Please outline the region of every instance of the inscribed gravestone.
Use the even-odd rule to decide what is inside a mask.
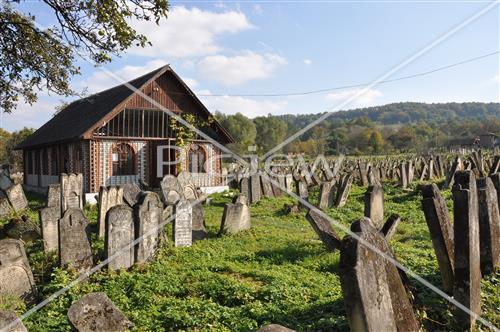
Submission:
[[[452,192],[454,204],[453,210],[454,214],[454,239],[455,243],[454,247],[455,263],[454,269],[455,273],[454,284],[454,298],[475,313],[480,315],[480,281],[481,277],[480,264],[479,221],[478,203],[476,182],[473,171],[458,171],[455,176]],[[472,329],[475,324],[475,316],[469,314],[458,308],[454,312],[455,318],[461,329]]]
[[[61,196],[62,214],[69,208],[76,208],[83,209],[83,176],[81,173],[77,174],[67,174],[63,173],[61,176]]]
[[[142,263],[148,260],[155,252],[158,245],[160,230],[161,232],[160,226],[162,222],[163,205],[157,194],[152,192],[147,192],[142,195],[140,203],[136,206],[135,233],[136,231],[135,237],[138,239],[142,238],[142,240],[136,244],[135,261],[138,263]]]
[[[192,205],[192,237],[193,241],[202,240],[206,238],[207,232],[205,222],[203,206],[200,201]]]
[[[249,210],[247,205],[240,202],[233,204],[229,203],[225,205],[222,218],[219,234],[234,234],[240,231],[250,229],[251,227],[250,215]]]
[[[163,195],[164,202],[166,205],[170,205],[175,204],[182,198],[183,194],[182,189],[176,177],[172,175],[165,175],[161,182],[161,187]]]
[[[259,202],[261,198],[261,193],[262,193],[260,181],[260,174],[252,174],[250,177],[250,203],[253,204]]]
[[[500,219],[496,191],[494,186],[490,178],[485,177],[477,180],[478,197],[479,207],[479,222],[480,240],[481,270],[483,276],[494,272],[495,268],[500,265]]]
[[[384,194],[382,186],[378,185],[368,186],[368,189],[365,194],[364,201],[364,216],[370,218],[377,228],[381,228],[384,216]]]
[[[61,186],[58,182],[57,184],[52,184],[48,186],[47,193],[47,207],[54,207],[58,208],[59,214],[60,217],[61,215]]]
[[[3,217],[8,215],[12,212],[12,208],[7,198],[0,198],[0,217]]]
[[[40,210],[39,213],[44,249],[45,252],[53,251],[58,252],[59,246],[59,219],[61,218],[60,213],[60,207],[53,206],[55,207],[47,207]]]
[[[112,270],[127,269],[133,266],[135,259],[133,242],[135,237],[133,215],[133,210],[128,206],[124,204],[120,204],[113,207],[107,212],[106,219],[105,246],[105,254],[106,258],[114,257],[115,258],[108,263],[108,268]]]
[[[4,239],[0,241],[0,295],[4,296],[6,295],[19,296],[24,300],[31,301],[35,298],[36,290],[33,275],[28,261],[22,241],[14,239]]]
[[[105,235],[105,231],[106,215],[110,208],[117,205],[123,204],[123,188],[114,186],[107,188],[103,186],[100,190],[99,196],[98,209],[98,234],[99,238],[103,238]]]
[[[88,222],[83,213],[82,210],[75,208],[68,208],[59,222],[59,252],[60,262],[62,266],[71,266],[79,271],[84,271],[92,267],[92,254],[87,232]]]
[[[126,316],[118,309],[105,293],[100,292],[98,293],[92,293],[82,296],[79,300],[72,304],[68,311],[68,319],[74,329],[81,332],[100,331],[128,331],[135,326],[134,324],[128,320]]]
[[[176,205],[175,212],[175,219],[173,225],[173,237],[175,247],[192,246],[192,206],[188,201],[184,200],[180,200]]]
[[[21,185],[17,183],[17,185],[12,186],[5,191],[5,192],[10,203],[10,204],[15,211],[20,211],[27,208],[28,206],[28,202],[25,195]]]

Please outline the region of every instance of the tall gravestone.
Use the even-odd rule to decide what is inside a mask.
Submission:
[[[20,184],[16,184],[5,190],[5,192],[12,208],[17,212],[26,209],[28,206],[28,202],[25,195],[22,187]]]
[[[261,198],[261,193],[262,193],[260,181],[260,175],[258,174],[252,174],[250,177],[250,203],[253,204],[259,202]]]
[[[292,192],[293,190],[293,178],[292,174],[286,174],[285,177],[285,185],[286,189],[288,192]]]
[[[49,252],[51,251],[58,252],[59,246],[59,219],[61,218],[60,211],[60,207],[45,207],[39,211],[39,217],[41,225],[41,229],[43,241],[44,249],[45,252]]]
[[[351,188],[353,180],[353,177],[351,173],[343,176],[341,180],[338,183],[338,187],[335,205],[337,207],[341,207],[345,205],[347,201]]]
[[[81,173],[75,174],[74,173],[68,174],[63,173],[61,176],[61,197],[62,215],[67,209],[72,208],[83,209],[83,176]]]
[[[161,229],[160,226],[162,222],[163,205],[157,194],[153,192],[145,192],[136,206],[135,231],[135,239],[143,239],[136,244],[135,259],[136,263],[143,263],[150,259],[155,252],[158,246]]]
[[[106,222],[106,215],[109,210],[114,206],[118,205],[123,204],[123,188],[114,186],[108,188],[103,186],[102,186],[99,193],[98,212],[98,234],[99,238],[103,238],[105,236]]]
[[[334,183],[336,183],[332,180],[333,181],[324,182],[320,184],[319,202],[318,207],[321,209],[325,209],[333,207],[334,203],[335,195],[335,190]]]
[[[220,228],[219,234],[234,234],[244,230],[250,229],[251,226],[250,215],[248,207],[242,200],[237,200],[235,204],[229,203],[225,205]]]
[[[314,209],[310,209],[307,214],[306,217],[313,229],[320,238],[323,243],[328,251],[334,251],[340,247],[340,241],[337,234],[332,227],[329,220],[323,216],[319,210]]]
[[[58,209],[59,219],[62,215],[61,208],[61,184],[57,183],[56,184],[52,184],[48,186],[47,193],[47,207],[54,207]]]
[[[499,172],[492,174],[490,177],[495,188],[497,193],[497,201],[499,208],[500,206],[500,172]]]
[[[500,266],[500,218],[496,190],[490,178],[484,177],[477,180],[479,211],[479,221],[481,266],[482,276],[493,273],[496,267]]]
[[[365,194],[364,201],[364,215],[372,220],[372,221],[377,227],[381,229],[384,218],[384,194],[383,189],[381,185],[373,185],[368,187],[368,189]]]
[[[406,162],[402,162],[400,165],[399,171],[400,173],[400,186],[404,189],[406,189],[408,185],[408,182],[406,170]]]
[[[270,198],[274,197],[273,189],[268,175],[264,173],[260,176],[262,191],[265,197],[269,197]]]
[[[176,205],[175,212],[175,217],[173,229],[173,234],[174,246],[179,247],[192,246],[192,206],[188,201],[184,200],[180,200]]]
[[[25,251],[22,241],[14,239],[4,239],[0,241],[0,296],[17,296],[28,302],[34,300],[36,293],[36,288],[33,276]]]
[[[458,171],[455,176],[454,184],[452,188],[452,193],[454,204],[453,210],[454,214],[454,239],[455,243],[454,250],[455,259],[454,298],[475,313],[480,315],[480,286],[481,274],[480,267],[479,218],[477,190],[475,177],[473,171]],[[462,329],[470,329],[474,328],[475,322],[475,316],[468,314],[459,308],[455,308],[454,315],[457,322]]]
[[[192,241],[202,240],[206,238],[207,236],[203,206],[200,202],[192,203]]]
[[[240,180],[239,185],[240,193],[246,196],[246,197],[250,197],[251,195],[250,191],[250,187],[249,183],[250,181],[248,177],[246,176]]]
[[[430,184],[422,186],[422,206],[433,244],[434,249],[438,262],[444,287],[444,291],[450,294],[453,292],[454,268],[454,239],[453,230],[445,200],[442,196],[436,184]]]
[[[90,269],[93,263],[90,243],[88,237],[88,222],[83,213],[82,210],[75,208],[67,208],[59,222],[59,255],[61,266],[71,266],[79,271],[84,271]]]
[[[107,213],[106,218],[105,247],[105,256],[107,259],[112,258],[108,264],[108,268],[112,270],[127,269],[133,266],[135,260],[134,247],[133,243],[135,238],[135,232],[133,216],[133,210],[128,206],[124,204],[113,206]]]
[[[446,178],[446,180],[444,186],[445,189],[451,187],[453,184],[455,174],[461,167],[461,160],[459,156],[457,156],[453,162]]]

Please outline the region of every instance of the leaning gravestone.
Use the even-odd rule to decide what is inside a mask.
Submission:
[[[40,210],[39,213],[44,249],[45,252],[49,252],[51,251],[58,252],[59,248],[59,219],[61,218],[60,213],[60,207],[47,207]]]
[[[192,208],[191,203],[185,200],[181,200],[176,204],[175,213],[175,219],[173,225],[173,235],[174,245],[177,247],[187,247],[192,245]]]
[[[69,208],[76,208],[83,209],[83,176],[81,173],[77,174],[67,174],[63,173],[61,176],[61,196],[62,214]]]
[[[335,205],[337,207],[341,207],[345,205],[352,186],[353,178],[352,174],[346,174],[348,175],[344,175],[342,179],[337,183],[338,187],[336,200]]]
[[[0,218],[9,215],[11,212],[12,214],[12,208],[7,198],[0,198]]]
[[[240,231],[247,230],[251,228],[251,223],[249,210],[247,205],[241,202],[237,202],[234,204],[229,203],[225,205],[222,218],[219,234],[235,234]]]
[[[108,268],[112,270],[127,269],[133,266],[135,259],[133,242],[135,237],[134,229],[133,210],[128,206],[124,204],[113,206],[107,213],[106,218],[105,247],[105,257],[108,258],[114,257],[108,264]]]
[[[28,202],[25,195],[21,185],[17,184],[12,186],[5,191],[6,194],[11,206],[16,212],[19,211],[26,209],[28,206]]]
[[[75,208],[68,208],[59,222],[59,250],[60,264],[63,266],[71,266],[80,272],[84,272],[92,267],[92,253],[87,230],[88,222],[83,213],[82,210]]]
[[[454,298],[473,312],[479,315],[481,313],[480,302],[480,282],[481,278],[480,263],[479,223],[478,218],[479,214],[476,181],[473,171],[458,171],[455,176],[454,184],[452,188],[452,193],[454,204],[453,210],[454,214],[454,239],[455,243],[454,250],[455,259]],[[461,329],[474,329],[476,316],[464,312],[461,308],[456,308],[454,312],[455,318]]]
[[[444,287],[444,291],[450,294],[453,292],[454,268],[454,239],[452,226],[445,201],[440,192],[436,184],[430,184],[422,187],[422,206],[431,237],[434,249],[438,262]]]
[[[128,331],[134,327],[134,324],[128,320],[126,316],[118,309],[105,293],[99,292],[85,295],[76,302],[72,304],[68,311],[67,316],[72,328],[80,332],[101,331]]]
[[[53,207],[58,208],[59,219],[61,216],[61,186],[58,182],[57,184],[52,184],[48,186],[47,193],[47,207]]]
[[[153,192],[145,192],[141,198],[140,203],[136,206],[135,231],[135,237],[142,240],[136,244],[135,261],[138,263],[146,262],[155,252],[157,248],[159,240],[159,235],[161,231],[163,205],[157,194]]]
[[[0,311],[0,331],[5,332],[28,332],[28,331],[22,322],[17,316],[14,311],[9,311],[4,310]]]
[[[192,236],[193,242],[199,240],[204,240],[207,236],[207,232],[205,222],[203,206],[201,202],[197,202],[192,205]]]
[[[310,224],[325,246],[328,251],[333,251],[340,247],[340,241],[337,234],[333,229],[331,225],[329,220],[323,216],[319,210],[315,209],[310,209],[307,214],[306,217]]]
[[[130,207],[134,207],[138,202],[141,194],[141,189],[137,183],[129,183],[122,186],[120,187],[123,191],[123,199]]]
[[[495,188],[490,178],[486,177],[477,180],[478,197],[479,207],[479,219],[481,267],[482,275],[484,276],[494,272],[496,267],[500,265],[500,218],[496,192]]]
[[[183,191],[176,177],[172,175],[165,175],[161,182],[161,188],[162,190],[164,203],[167,205],[172,205],[177,203],[183,196]]]
[[[395,233],[398,226],[401,220],[400,216],[396,214],[392,214],[384,224],[380,231],[381,231],[384,236],[385,236],[387,242],[388,241],[389,242],[392,237]]]
[[[293,178],[292,174],[286,174],[285,177],[285,183],[286,191],[291,192],[293,191]]]
[[[11,187],[13,184],[12,180],[11,179],[8,174],[4,174],[3,172],[0,172],[0,190],[2,190],[4,191]]]
[[[318,207],[321,209],[325,209],[330,208],[333,206],[334,202],[334,192],[335,194],[334,185],[334,181],[327,181],[329,182],[325,182],[321,183],[320,187],[319,202]]]
[[[22,241],[14,239],[4,239],[0,241],[0,296],[7,296],[5,295],[17,296],[28,302],[33,301],[36,294],[36,288],[33,276],[25,251]]]
[[[383,189],[381,185],[373,185],[369,186],[364,198],[364,216],[370,218],[379,230],[381,228],[384,216],[384,194]]]

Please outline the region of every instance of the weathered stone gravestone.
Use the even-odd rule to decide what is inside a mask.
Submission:
[[[500,206],[500,172],[493,174],[490,177],[495,188],[497,192],[497,201],[499,208]]]
[[[340,207],[344,206],[347,201],[348,196],[350,192],[353,180],[353,178],[352,174],[347,174],[342,177],[342,178],[338,183],[337,185],[338,187],[336,200],[335,205],[336,207]]]
[[[200,202],[192,204],[192,238],[193,242],[199,240],[204,240],[207,236],[207,232],[205,222],[203,206]]]
[[[258,174],[252,174],[250,177],[250,203],[253,204],[259,202],[261,198],[261,193],[262,193],[260,181],[260,175]]]
[[[309,195],[307,183],[304,181],[297,181],[296,183],[297,189],[297,193],[300,198],[306,201],[308,200]]]
[[[81,173],[77,174],[67,174],[63,173],[61,176],[61,196],[62,214],[69,208],[76,208],[83,209],[83,176]]]
[[[52,184],[48,186],[47,193],[47,207],[54,207],[58,209],[59,217],[59,219],[62,215],[61,208],[61,186],[58,182],[57,184]]]
[[[142,196],[140,202],[136,205],[135,232],[135,239],[143,239],[136,244],[135,257],[135,263],[143,263],[150,259],[155,252],[157,248],[161,231],[160,225],[162,224],[163,205],[157,194],[152,192],[145,192]]]
[[[334,180],[330,181],[321,183],[320,187],[319,202],[318,207],[321,209],[325,209],[333,207],[335,198],[335,188],[334,184],[335,184]]]
[[[82,272],[91,268],[93,263],[92,260],[92,253],[87,230],[88,222],[83,213],[82,210],[75,208],[68,208],[64,213],[63,217],[59,221],[59,250],[60,264],[63,266],[71,266],[77,270]]]
[[[229,203],[225,205],[220,228],[219,234],[234,234],[240,231],[246,230],[251,228],[250,213],[247,205],[241,202],[238,202],[234,204]]]
[[[306,217],[313,229],[320,238],[323,243],[328,251],[334,251],[340,247],[340,241],[337,234],[333,229],[328,219],[323,216],[319,210],[315,209],[310,209],[307,214]]]
[[[408,185],[408,180],[406,170],[406,162],[402,162],[400,165],[399,169],[400,177],[400,186],[404,189],[406,189]]]
[[[268,325],[263,326],[256,332],[296,332],[296,331],[283,326],[278,324],[270,324]]]
[[[177,203],[183,196],[183,192],[181,187],[176,177],[172,175],[165,175],[161,183],[161,187],[163,195],[164,203],[167,205],[172,205]]]
[[[372,220],[372,221],[376,226],[379,230],[382,226],[382,223],[384,219],[384,194],[382,186],[378,185],[372,185],[374,186],[369,186],[364,198],[364,215]]]
[[[454,184],[452,188],[452,193],[454,204],[453,210],[454,214],[454,239],[455,243],[454,250],[455,275],[454,282],[454,298],[473,312],[479,315],[481,311],[480,304],[480,282],[481,278],[480,263],[479,215],[478,206],[477,190],[475,177],[473,171],[458,171],[455,176]],[[461,308],[457,308],[454,312],[455,318],[461,329],[472,329],[475,324],[475,316],[465,313]]]
[[[99,292],[97,293],[92,293],[82,296],[79,300],[72,304],[68,311],[67,316],[72,328],[80,332],[101,331],[128,331],[135,326],[134,324],[128,320],[126,316],[118,309],[105,293]]]
[[[192,246],[192,206],[188,201],[184,200],[180,200],[176,205],[175,212],[175,219],[173,225],[173,234],[174,246],[179,247]]]
[[[13,211],[11,206],[7,198],[0,198],[0,217],[3,217],[9,215]]]
[[[441,274],[444,288],[444,291],[450,294],[453,292],[454,268],[454,239],[452,226],[445,201],[440,192],[436,184],[430,184],[422,187],[422,206],[431,237]]]
[[[9,311],[4,310],[0,311],[0,331],[5,332],[28,332],[28,331],[22,322],[17,316],[14,311]]]
[[[127,203],[130,207],[134,207],[138,202],[141,195],[141,189],[137,183],[129,183],[122,186],[120,187],[123,191],[123,201]]]
[[[496,190],[490,178],[486,177],[477,180],[479,211],[480,250],[481,259],[480,261],[482,274],[483,276],[494,272],[495,268],[500,265],[500,222],[499,209],[497,199]]]
[[[4,239],[0,241],[0,296],[10,295],[13,296],[17,296],[28,302],[33,301],[36,294],[36,288],[33,276],[25,251],[22,241],[14,239]]]
[[[105,249],[105,256],[107,259],[112,258],[108,264],[108,268],[112,270],[127,269],[133,266],[135,260],[134,247],[133,243],[135,238],[135,232],[133,216],[133,210],[128,206],[124,204],[113,206],[106,215]]]
[[[453,184],[455,174],[461,167],[461,160],[459,156],[457,156],[452,164],[452,165],[447,176],[446,181],[444,185],[445,190],[446,189],[452,186]]]
[[[51,251],[58,252],[59,248],[59,219],[61,218],[60,213],[60,207],[47,207],[40,210],[39,213],[44,249],[45,252],[49,252]]]
[[[292,174],[286,174],[285,177],[285,185],[286,189],[288,192],[292,192],[293,190],[293,178]]]
[[[2,190],[4,191],[11,187],[13,184],[13,183],[8,174],[4,174],[2,171],[0,174],[0,190]]]
[[[6,190],[5,191],[6,194],[10,204],[15,211],[20,211],[26,209],[28,206],[28,202],[25,195],[21,185],[17,184],[12,186]]]
[[[419,331],[419,326],[397,269],[393,263],[384,257],[393,258],[393,255],[383,235],[375,229],[368,226],[361,233],[357,233],[361,241],[347,235],[342,242],[340,262],[340,271],[342,291],[345,303],[349,324],[352,331]],[[378,249],[384,256],[373,250],[373,248]]]
[[[118,205],[123,204],[123,188],[119,187],[111,187],[107,188],[102,186],[99,193],[98,208],[98,234],[99,238],[103,238],[105,235],[106,219],[106,215],[109,210],[114,206]]]
[[[388,219],[380,230],[385,237],[387,241],[389,241],[395,233],[398,226],[401,220],[400,216],[396,214],[392,214]]]
[[[250,194],[250,189],[249,182],[250,182],[249,178],[245,176],[240,180],[239,185],[240,193],[246,196],[246,197],[250,197],[251,193]]]
[[[268,175],[264,173],[260,176],[262,191],[265,197],[274,197],[273,189]]]

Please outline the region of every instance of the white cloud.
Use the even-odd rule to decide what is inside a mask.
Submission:
[[[269,100],[257,100],[244,97],[222,96],[218,97],[201,97],[202,100],[206,107],[213,112],[218,111],[227,114],[235,114],[239,112],[248,117],[253,118],[259,116],[264,116],[268,114],[282,114],[286,110],[287,104],[286,100],[273,101]],[[201,95],[206,95],[211,93],[206,90],[197,92]]]
[[[187,84],[189,88],[193,89],[197,87],[198,85],[198,81],[195,79],[186,77],[181,79]]]
[[[336,102],[342,102],[346,101],[351,98],[354,98],[349,105],[356,106],[368,106],[373,104],[376,99],[383,95],[379,90],[370,89],[362,93],[363,89],[358,89],[353,89],[345,90],[338,92],[332,92],[326,95],[325,98],[326,100]],[[355,97],[358,93],[360,95]]]
[[[117,71],[113,71],[113,74],[123,81],[118,81],[116,77],[111,76],[107,71],[100,70],[98,67],[91,76],[87,80],[80,81],[79,85],[82,87],[88,87],[89,93],[93,93],[101,91],[131,80],[167,64],[166,62],[160,59],[149,61],[142,66],[137,66],[127,65]]]
[[[497,83],[500,82],[500,74],[497,74],[490,80]]]
[[[185,57],[201,56],[218,53],[223,48],[217,44],[216,39],[219,35],[226,34],[232,34],[254,28],[243,12],[232,10],[219,13],[206,10],[201,10],[196,7],[189,9],[183,6],[175,6],[170,10],[168,20],[162,20],[157,26],[154,22],[140,21],[133,21],[132,26],[140,33],[144,34],[153,45],[145,48],[135,47],[129,53],[145,56],[154,57],[161,57],[168,56],[180,58]]]
[[[263,10],[261,6],[259,5],[261,4],[255,4],[253,7],[253,13],[260,15],[263,14]]]
[[[311,65],[312,64],[312,60],[308,59],[303,59],[303,63],[307,65]]]
[[[37,102],[32,105],[30,105],[21,101],[17,106],[17,108],[11,114],[3,113],[0,117],[2,121],[0,127],[10,131],[18,130],[24,127],[28,127],[37,129],[51,118],[56,113],[55,107],[62,104],[62,102],[54,97],[50,97],[45,94],[42,94]]]
[[[263,55],[248,51],[243,54],[231,57],[220,55],[208,56],[198,63],[199,72],[206,78],[221,82],[226,85],[237,85],[251,80],[268,78],[276,68],[287,64],[287,60],[277,54],[267,53]]]

